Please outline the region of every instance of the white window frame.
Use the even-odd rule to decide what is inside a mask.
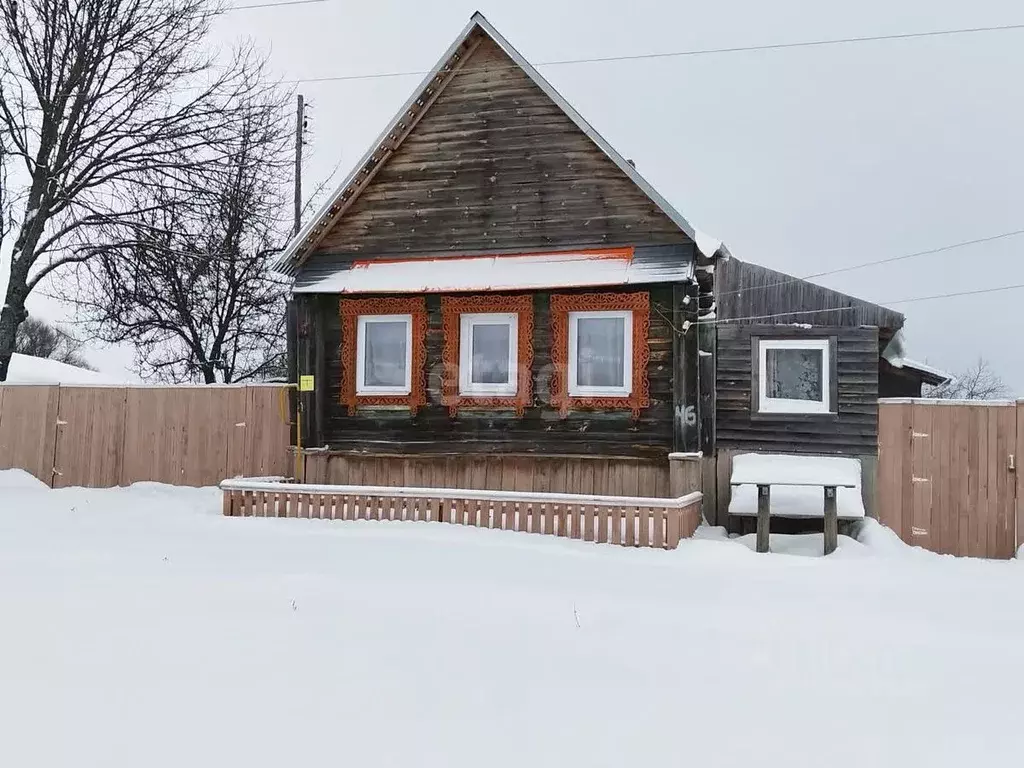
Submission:
[[[411,393],[412,365],[412,314],[386,314],[384,315],[359,315],[357,319],[356,370],[356,395],[407,395]],[[365,372],[366,327],[368,323],[377,322],[396,322],[403,321],[406,325],[406,346],[405,383],[401,386],[391,386],[369,385],[365,384]]]
[[[627,397],[632,394],[633,352],[633,312],[629,310],[610,310],[606,311],[589,311],[569,312],[568,355],[568,392],[570,396],[583,397]],[[578,322],[582,319],[592,319],[596,318],[624,318],[623,387],[600,387],[579,385],[577,381]]]
[[[828,414],[832,412],[830,400],[831,394],[831,357],[830,342],[829,338],[813,339],[763,339],[759,340],[759,379],[758,384],[759,412],[777,414]],[[767,352],[772,349],[790,349],[820,351],[822,358],[822,399],[818,401],[803,400],[784,398],[775,398],[767,396]]]
[[[515,396],[518,390],[518,313],[465,313],[460,315],[460,349],[459,390],[461,395],[476,396]],[[509,351],[508,368],[510,381],[503,384],[473,383],[472,378],[472,330],[479,325],[507,325],[509,329]]]

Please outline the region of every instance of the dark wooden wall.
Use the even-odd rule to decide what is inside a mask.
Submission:
[[[739,449],[755,451],[817,454],[873,455],[877,452],[878,410],[878,329],[870,327],[823,327],[806,328],[782,325],[723,324],[718,327],[716,378],[716,434],[718,450]],[[752,366],[751,354],[752,335],[805,337],[837,336],[838,415],[761,415],[752,419],[751,410]]]
[[[368,258],[381,255],[430,255],[503,249],[524,250],[572,246],[689,243],[689,239],[491,40],[485,39],[426,112],[423,118],[321,243],[311,261],[322,255],[347,254]]]
[[[550,370],[549,294],[534,293],[534,404],[520,419],[511,411],[488,410],[462,411],[453,419],[439,399],[443,338],[439,295],[426,296],[429,318],[427,341],[428,405],[412,417],[406,409],[362,408],[353,416],[339,403],[341,375],[339,297],[328,295],[296,295],[299,374],[317,372],[317,392],[305,396],[307,445],[328,446],[333,450],[400,454],[479,453],[617,456],[643,458],[665,458],[673,446],[673,288],[668,284],[603,290],[599,292],[649,290],[651,301],[648,374],[650,385],[650,405],[635,422],[629,411],[580,411],[563,418],[547,404],[547,382]]]

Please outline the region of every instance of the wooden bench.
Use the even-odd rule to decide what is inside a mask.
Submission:
[[[749,492],[738,498],[735,491],[738,487],[756,487],[756,552],[768,552],[770,521],[772,514],[778,517],[811,518],[823,517],[824,541],[824,554],[831,554],[838,546],[838,518],[859,519],[865,514],[860,493],[861,466],[856,458],[783,454],[734,454],[730,470],[730,485],[733,491],[729,514],[755,515]],[[783,508],[772,511],[772,486],[788,488]],[[821,506],[817,508],[813,491],[801,492],[812,488],[822,488]],[[839,508],[839,488],[855,490],[854,494],[843,494],[843,509]]]
[[[824,494],[823,507],[824,529],[824,554],[829,555],[837,549],[838,538],[837,488],[856,488],[854,484],[843,484],[827,485],[816,483],[801,483],[786,482],[773,484],[779,485],[810,487],[822,487]],[[760,553],[770,552],[770,490],[773,482],[757,483],[758,500],[756,540],[756,551]],[[733,486],[746,485],[751,483],[732,483]]]

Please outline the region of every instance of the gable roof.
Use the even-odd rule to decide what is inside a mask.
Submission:
[[[634,184],[685,234],[697,243],[704,255],[711,257],[726,249],[720,242],[697,232],[684,217],[643,178],[633,165],[624,158],[577,112],[481,14],[477,12],[374,143],[328,200],[289,243],[277,262],[276,269],[291,276],[374,177],[376,171],[399,147],[473,50],[483,35],[491,39]]]

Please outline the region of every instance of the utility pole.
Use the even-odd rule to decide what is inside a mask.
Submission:
[[[305,126],[305,111],[304,98],[302,94],[297,94],[295,150],[294,195],[294,235],[298,234],[301,228],[302,200],[302,160]]]

